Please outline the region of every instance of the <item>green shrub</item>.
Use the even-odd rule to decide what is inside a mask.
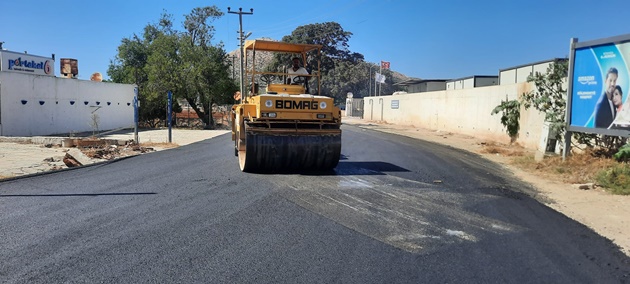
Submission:
[[[516,141],[520,127],[519,123],[520,115],[520,102],[517,100],[508,100],[506,95],[506,100],[504,101],[502,100],[500,105],[497,106],[492,110],[491,115],[497,114],[501,111],[501,124],[506,127],[506,131],[510,137],[512,142]]]
[[[625,195],[630,195],[630,165],[625,163],[619,164],[607,169],[605,169],[599,172],[596,177],[597,182],[607,190],[614,194]]]
[[[630,144],[626,144],[619,148],[619,149],[617,153],[612,156],[618,161],[621,162],[626,162],[630,161]]]

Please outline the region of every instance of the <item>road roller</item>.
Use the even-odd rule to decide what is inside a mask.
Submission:
[[[236,97],[240,102],[232,107],[232,137],[235,155],[238,159],[241,172],[270,172],[304,170],[330,170],[338,166],[341,150],[341,110],[334,105],[334,98],[320,95],[320,69],[321,45],[288,43],[264,40],[247,40],[243,46],[245,54],[244,73],[246,79],[242,80],[248,88],[247,93]],[[256,64],[256,58],[262,53],[284,53],[283,57],[303,62],[309,70],[300,74],[291,73],[292,66],[285,66],[272,71],[255,69],[266,69],[260,64]]]

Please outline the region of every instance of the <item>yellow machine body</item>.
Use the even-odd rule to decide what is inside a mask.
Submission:
[[[240,103],[232,106],[232,137],[241,170],[250,172],[269,171],[281,171],[301,169],[320,170],[329,170],[337,166],[341,151],[341,113],[339,108],[335,106],[333,98],[316,94],[307,94],[305,86],[284,84],[286,74],[272,73],[278,81],[265,84],[265,93],[257,94],[252,91],[252,95],[243,98]],[[320,45],[305,45],[263,41],[249,41],[245,46],[247,50],[255,51],[255,46],[264,47],[264,51],[297,53],[305,58],[308,51],[316,50],[319,56]],[[253,86],[257,77],[268,72],[248,71]],[[319,71],[315,71],[308,75],[316,78],[319,85]]]

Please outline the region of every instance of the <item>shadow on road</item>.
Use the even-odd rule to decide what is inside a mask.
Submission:
[[[314,176],[337,176],[360,175],[386,175],[386,172],[409,172],[409,170],[390,163],[375,161],[345,161],[342,159],[335,169],[322,171],[320,170],[295,170],[260,172],[260,174],[280,174]]]
[[[116,196],[139,195],[152,195],[157,193],[151,192],[141,192],[139,193],[105,193],[83,194],[79,193],[71,194],[26,194],[4,195],[0,195],[0,198],[9,197],[64,197],[85,196],[90,196],[94,197],[101,196]]]

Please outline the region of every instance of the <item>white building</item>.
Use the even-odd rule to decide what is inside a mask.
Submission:
[[[133,105],[134,85],[59,78],[54,76],[55,59],[22,53],[11,52],[2,50],[0,56],[0,136],[33,136],[87,132],[97,130],[101,131],[134,126],[134,109]]]
[[[467,89],[479,87],[498,85],[498,76],[487,76],[476,75],[472,76],[450,80],[446,82],[446,90],[452,90]]]
[[[443,79],[411,79],[393,84],[396,86],[405,86],[408,93],[429,92],[435,91],[446,90],[446,84],[447,80]]]
[[[547,68],[555,61],[564,61],[568,59],[562,58],[554,58],[548,60],[537,62],[521,65],[499,70],[499,85],[506,85],[526,82],[529,75],[538,72],[544,74],[547,72]]]

